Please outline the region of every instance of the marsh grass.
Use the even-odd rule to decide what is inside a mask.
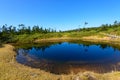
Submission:
[[[93,35],[97,35],[98,33],[94,31],[89,31],[87,32],[63,32],[49,33],[44,34],[40,33],[31,34],[27,34],[15,35],[13,36],[11,41],[9,42],[16,43],[31,43],[37,40],[41,40],[46,39],[46,40],[48,39],[52,39],[55,38],[53,39],[60,38],[60,39],[67,38],[71,38],[72,39],[77,38],[81,38],[87,36],[85,37]]]
[[[51,72],[46,72],[42,70],[29,67],[19,64],[16,62],[15,57],[16,54],[14,50],[14,47],[8,44],[4,45],[0,48],[0,80],[120,80],[120,72],[114,72],[103,74],[98,74],[91,72],[86,72],[75,74],[71,72],[71,73],[67,75],[65,74],[60,74],[60,75],[49,73]]]

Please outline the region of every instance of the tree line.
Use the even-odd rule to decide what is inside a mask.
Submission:
[[[48,29],[46,28],[40,27],[39,25],[31,26],[26,26],[23,24],[19,24],[18,26],[14,26],[12,25],[8,26],[7,24],[0,26],[0,43],[8,40],[13,38],[15,35],[30,34],[30,35],[33,34],[38,33],[42,34],[53,33],[58,32],[56,30],[49,28]],[[85,29],[85,27],[72,30],[64,31],[58,31],[61,32],[75,32],[88,31],[95,30],[93,31],[99,32],[106,31],[110,29],[116,30],[118,26],[119,28],[120,26],[120,22],[118,21],[114,21],[114,23],[112,24],[103,24],[99,27],[92,27],[88,28],[86,27]],[[85,25],[88,24],[86,21]]]
[[[15,35],[28,34],[32,34],[39,33],[43,34],[56,32],[56,30],[49,28],[48,29],[46,28],[41,27],[38,25],[34,25],[33,27],[29,26],[25,26],[24,24],[19,24],[18,26],[14,26],[12,25],[8,26],[7,24],[0,26],[0,42],[3,42],[11,38]]]
[[[101,26],[97,27],[89,27],[91,28],[86,27],[86,29],[83,25],[83,28],[80,28],[66,31],[64,32],[70,32],[77,31],[75,32],[79,31],[77,32],[85,31],[89,31],[94,30],[98,32],[102,31],[106,31],[111,28],[112,29],[116,29],[114,28],[120,27],[120,22],[116,20],[115,20],[113,24],[102,24]],[[86,23],[88,24],[87,21]]]
[[[28,34],[41,33],[45,33],[56,32],[56,30],[49,28],[49,29],[41,27],[38,25],[32,26],[34,27],[28,26],[28,27],[23,24],[20,24],[16,27],[12,25],[8,26],[7,25],[7,24],[0,26],[0,33],[4,33],[15,34],[19,34],[17,35],[22,34]]]

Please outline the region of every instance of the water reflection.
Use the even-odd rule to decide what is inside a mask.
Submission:
[[[28,49],[19,48],[18,50],[18,54],[16,58],[18,62],[28,66],[30,66],[34,68],[39,68],[46,71],[53,73],[60,74],[64,73],[67,74],[72,72],[75,73],[82,71],[81,72],[88,70],[86,71],[91,71],[100,73],[104,73],[114,71],[119,71],[120,69],[120,52],[118,48],[111,47],[110,45],[102,44],[91,44],[85,43],[87,44],[81,43],[74,43],[62,42],[64,43],[49,44],[51,45],[36,47],[32,47]]]

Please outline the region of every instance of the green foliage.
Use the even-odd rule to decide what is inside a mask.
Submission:
[[[16,41],[20,42],[19,41],[27,43],[25,42],[33,42],[34,39],[35,41],[35,39],[44,37],[47,38],[51,36],[52,35],[44,35],[48,33],[53,33],[57,31],[50,28],[48,29],[45,28],[44,30],[43,28],[38,26],[38,24],[36,27],[36,25],[32,27],[28,26],[28,27],[23,24],[19,24],[18,27],[18,28],[11,25],[9,26],[8,27],[6,23],[5,25],[1,26],[0,29],[0,42],[5,42],[3,43],[12,42],[18,42]]]
[[[101,35],[98,33],[102,32],[111,34],[120,35],[120,22],[116,21],[115,21],[113,25],[109,24],[103,24],[99,27],[83,28],[71,30],[66,31],[62,31],[56,32],[56,30],[50,28],[48,29],[45,28],[44,30],[43,27],[37,26],[39,25],[32,26],[34,27],[26,26],[23,24],[19,24],[18,27],[13,26],[11,25],[9,26],[6,24],[0,27],[0,43],[6,42],[4,43],[13,42],[13,43],[16,42],[28,43],[33,42],[37,39],[41,39],[54,38],[67,37],[71,37],[75,38],[73,37],[80,38],[86,36]],[[85,25],[89,24],[86,21]]]

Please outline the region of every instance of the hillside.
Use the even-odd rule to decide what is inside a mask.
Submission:
[[[61,39],[62,37],[62,41],[64,39],[75,39],[73,38],[81,39],[85,37],[91,37],[93,36],[97,38],[100,37],[98,38],[102,38],[114,36],[120,36],[120,23],[115,21],[113,25],[109,24],[104,24],[99,27],[83,28],[71,30],[65,31],[61,31],[57,32],[56,30],[50,29],[52,28],[46,29],[47,28],[43,29],[42,27],[37,26],[29,27],[31,26],[27,27],[23,24],[20,24],[19,26],[20,28],[15,27],[11,26],[9,26],[5,25],[1,26],[0,35],[0,42],[9,43],[29,43],[33,42],[31,43],[45,39],[57,39],[55,38]]]

